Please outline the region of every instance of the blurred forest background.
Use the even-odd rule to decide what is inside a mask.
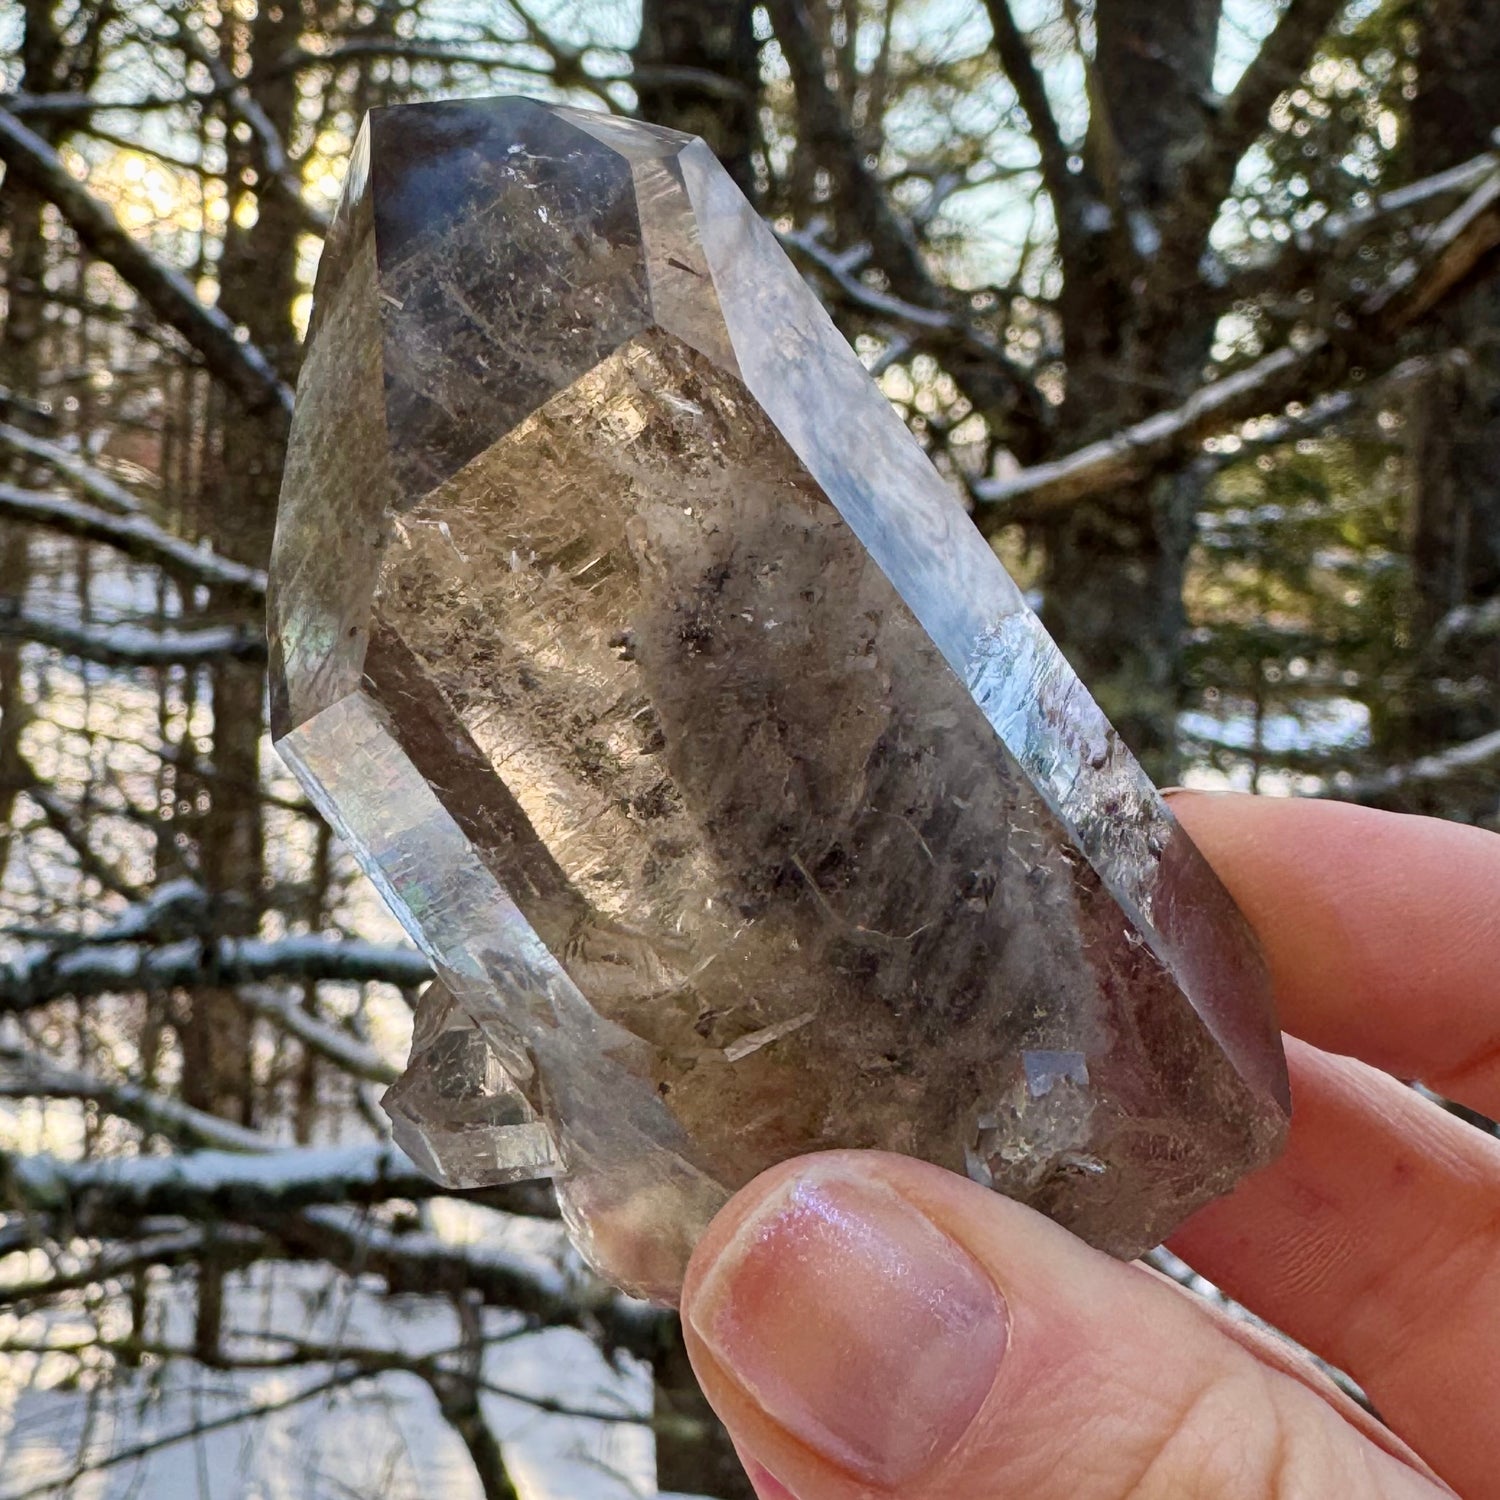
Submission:
[[[641,116],[704,136],[755,200],[1125,735],[1159,779],[1364,801],[1500,827],[1500,4],[1492,0],[57,0],[0,0],[0,1347],[0,1496],[510,1497],[750,1493],[691,1382],[672,1317],[599,1288],[563,1249],[546,1187],[443,1195],[386,1145],[377,1094],[402,1061],[422,966],[270,752],[264,726],[262,600],[288,417],[321,237],[362,112],[380,103],[472,93],[523,92]]]

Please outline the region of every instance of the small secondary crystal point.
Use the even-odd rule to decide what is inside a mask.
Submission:
[[[777,1159],[830,1146],[872,1146],[923,1156],[1033,1204],[1111,1253],[1135,1255],[1280,1148],[1290,1104],[1264,964],[1248,926],[770,233],[700,141],[638,123],[517,98],[379,109],[367,119],[323,255],[271,564],[272,707],[277,746],[441,975],[420,1013],[411,1071],[389,1100],[399,1139],[436,1175],[458,1186],[548,1174],[584,1253],[630,1291],[672,1299],[696,1235],[729,1193]]]

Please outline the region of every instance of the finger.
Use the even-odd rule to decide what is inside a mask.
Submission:
[[[906,1500],[1257,1500],[1290,1493],[1426,1500],[1443,1492],[1388,1436],[1376,1442],[1306,1383],[1260,1361],[1172,1285],[1093,1251],[1039,1215],[941,1169],[903,1157],[843,1151],[782,1164],[742,1191],[711,1227],[694,1256],[682,1302],[688,1348],[703,1387],[751,1466],[766,1500],[845,1500],[898,1493]]]
[[[1492,1115],[1500,1109],[1500,836],[1462,825],[1326,802],[1218,794],[1177,793],[1170,804],[1260,935],[1272,972],[1284,1028],[1326,1050],[1351,1055],[1405,1078],[1419,1077],[1443,1094]]]
[[[1500,1418],[1500,1144],[1372,1068],[1289,1041],[1294,1110],[1290,1142],[1284,1157],[1190,1220],[1170,1242],[1174,1251],[1238,1300],[1356,1378],[1388,1421],[1469,1500],[1500,1496],[1493,1441]]]

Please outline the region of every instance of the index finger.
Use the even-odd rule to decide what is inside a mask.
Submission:
[[[1324,1050],[1353,1056],[1405,1079],[1419,1079],[1440,1093],[1492,1116],[1500,1113],[1500,836],[1473,827],[1330,802],[1185,792],[1172,795],[1172,808],[1260,935],[1272,973],[1281,1023],[1285,1029]]]

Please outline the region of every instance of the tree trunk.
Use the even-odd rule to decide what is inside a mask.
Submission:
[[[1202,251],[1194,225],[1175,216],[1180,164],[1204,133],[1220,7],[1210,0],[1106,0],[1097,7],[1097,67],[1088,150],[1090,172],[1109,202],[1109,232],[1090,239],[1066,266],[1061,306],[1069,384],[1059,421],[1058,446],[1063,452],[1108,435],[1186,397],[1200,382],[1214,333],[1197,270]],[[1045,551],[1043,620],[1125,740],[1157,779],[1173,779],[1177,764],[1175,725],[1182,684],[1183,579],[1198,503],[1198,480],[1189,469],[1073,507],[1034,528]]]
[[[753,32],[753,5],[746,0],[644,0],[641,32],[633,60],[640,74],[637,91],[641,119],[702,137],[748,197],[757,197],[753,155],[758,141],[759,47]]]
[[[1406,761],[1491,732],[1500,724],[1500,635],[1476,636],[1454,626],[1455,613],[1500,597],[1500,273],[1493,272],[1439,312],[1446,336],[1463,354],[1424,377],[1408,405],[1408,458],[1412,496],[1412,559],[1414,594],[1414,669],[1404,708],[1382,749],[1392,759]],[[1412,172],[1417,178],[1446,168],[1492,147],[1491,133],[1500,121],[1500,28],[1489,0],[1439,0],[1422,8],[1418,92],[1412,108]],[[1451,817],[1470,818],[1495,814],[1493,788],[1448,781],[1404,794],[1402,807]]]
[[[47,249],[43,200],[28,187],[7,180],[0,204],[0,229],[8,242],[5,288],[5,315],[0,327],[0,386],[28,398],[36,393],[45,325]],[[0,885],[4,879],[11,855],[13,810],[27,777],[20,743],[28,709],[20,671],[21,641],[0,640]],[[23,33],[21,90],[33,93],[48,93],[62,84],[60,42],[50,8],[39,0],[28,0]],[[30,530],[25,526],[0,524],[0,608],[19,608],[30,581]],[[11,457],[0,463],[0,477],[24,482],[27,466]]]
[[[1078,504],[1040,530],[1046,551],[1042,619],[1125,742],[1159,784],[1174,782],[1180,762],[1175,729],[1183,688],[1182,642],[1185,626],[1184,577],[1201,495],[1201,478],[1188,467],[1147,484],[1126,487],[1108,499]]]
[[[42,284],[46,249],[40,200],[24,188],[14,187],[4,203],[0,222],[10,242],[7,285],[7,315],[0,329],[0,383],[24,395],[36,389],[35,370],[42,327]],[[12,821],[18,797],[27,778],[20,745],[28,708],[20,671],[22,643],[17,639],[0,639],[0,884],[5,880],[12,844]],[[0,609],[20,609],[30,580],[30,528],[0,523]],[[0,462],[0,477],[24,481],[24,468],[13,461]]]
[[[253,935],[257,927],[264,848],[259,794],[263,675],[256,663],[217,661],[209,672],[214,717],[213,780],[205,789],[209,806],[197,828],[202,878],[216,904],[218,931],[235,936]],[[227,170],[231,214],[219,270],[220,304],[287,378],[294,376],[298,349],[291,309],[299,288],[295,277],[300,219],[283,194],[269,189],[256,194],[253,223],[239,223],[256,165],[255,142],[238,140],[231,126]],[[202,508],[217,552],[263,568],[270,553],[284,452],[279,419],[247,412],[231,399],[222,406],[216,440],[218,458]],[[196,1107],[251,1125],[255,1115],[252,1020],[232,994],[208,989],[195,995],[190,1023],[184,1028],[184,1098]],[[266,75],[254,97],[284,142],[295,124],[296,74],[268,66],[299,45],[302,20],[300,6],[260,7],[252,24],[249,47],[254,76]],[[232,58],[234,25],[222,30],[225,62]],[[219,619],[229,605],[216,598],[209,609]]]
[[[236,936],[254,936],[260,922],[264,835],[259,791],[264,681],[259,664],[220,659],[208,671],[213,713],[212,773],[206,786],[188,786],[191,802],[206,792],[207,807],[196,827],[201,877],[214,905],[216,932]],[[298,354],[293,320],[299,221],[290,203],[256,176],[255,140],[240,141],[230,118],[226,172],[230,213],[219,269],[219,307],[240,324],[286,379],[294,375]],[[262,568],[269,560],[284,453],[284,432],[278,417],[248,412],[232,396],[218,407],[218,427],[207,435],[218,461],[207,467],[200,511],[216,551]],[[195,1107],[252,1127],[257,1117],[254,1020],[231,990],[197,989],[180,1035],[183,1053],[182,1098]],[[301,6],[260,6],[250,29],[251,75],[269,78],[256,87],[255,100],[285,142],[295,122],[296,74],[269,67],[301,42]],[[206,1252],[200,1265],[194,1340],[199,1358],[211,1364],[221,1342],[225,1277],[233,1262]],[[238,21],[221,27],[221,57],[232,66]],[[218,620],[244,605],[211,597],[208,611]],[[261,185],[249,223],[240,223],[251,180]],[[258,629],[258,616],[244,622]]]

